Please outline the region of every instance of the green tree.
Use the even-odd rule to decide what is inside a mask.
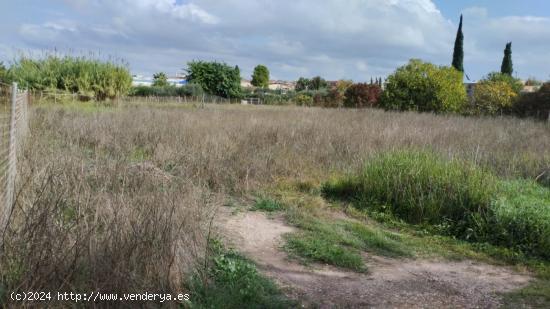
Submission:
[[[459,29],[458,27],[457,35],[455,40],[454,51],[453,55],[452,66],[456,69],[461,72],[464,72],[463,62],[464,56],[464,48],[463,50],[464,37],[462,29],[463,23],[463,17],[461,14],[460,18]]]
[[[194,61],[188,63],[187,74],[187,82],[199,84],[207,93],[228,98],[237,98],[241,97],[242,92],[240,84],[240,71],[238,67],[232,67],[224,63],[216,62]]]
[[[309,90],[318,90],[322,89],[327,88],[328,84],[324,79],[319,76],[315,76],[317,77],[312,78],[310,82],[310,85]]]
[[[507,74],[511,76],[512,76],[513,72],[512,51],[512,42],[508,42],[510,43],[507,43],[504,52],[504,56],[501,67],[501,73],[503,74]]]
[[[295,90],[298,92],[308,90],[310,86],[311,81],[309,79],[302,77],[300,77],[296,83]]]
[[[160,72],[153,75],[153,81],[152,86],[157,87],[165,87],[169,86],[167,75],[163,72]]]
[[[9,74],[8,70],[5,66],[3,62],[0,62],[0,82],[7,83],[9,82]]]
[[[254,68],[254,72],[253,72],[251,84],[256,87],[266,88],[269,86],[270,74],[270,73],[267,67],[263,65],[259,65]]]
[[[459,112],[466,106],[466,92],[463,83],[463,78],[462,73],[451,67],[438,66],[415,59],[411,59],[408,64],[399,68],[391,75],[387,79],[385,83],[385,89],[381,97],[380,105],[386,109],[395,110],[414,110],[424,112],[430,111],[439,112]]]

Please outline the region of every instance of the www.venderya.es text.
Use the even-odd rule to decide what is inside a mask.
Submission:
[[[109,293],[95,292],[85,293],[63,292],[12,292],[10,295],[11,300],[17,302],[45,302],[56,301],[80,303],[81,302],[91,302],[118,301],[129,302],[133,301],[146,302],[156,302],[160,303],[171,302],[185,302],[190,300],[190,295],[182,293],[174,294],[151,293],[147,292],[141,293]]]

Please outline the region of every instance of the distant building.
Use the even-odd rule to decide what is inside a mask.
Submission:
[[[132,86],[152,86],[154,81],[153,77],[148,77],[140,75],[134,75],[133,78],[132,82]],[[170,84],[177,87],[180,87],[187,84],[188,82],[185,76],[174,76],[172,77],[168,77],[167,81]]]
[[[133,77],[132,86],[152,86],[153,80],[153,78],[151,77],[146,77],[139,75],[134,75]]]
[[[290,91],[294,91],[296,86],[296,84],[295,82],[291,82],[278,80],[276,81],[270,81],[269,84],[268,88],[271,90],[280,90],[284,92]]]
[[[252,85],[250,80],[245,79],[241,79],[241,83],[240,83],[242,88],[253,88],[254,86]]]

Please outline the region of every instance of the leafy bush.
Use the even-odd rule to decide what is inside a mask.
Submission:
[[[309,95],[301,93],[297,95],[294,100],[296,105],[301,106],[312,106],[313,104],[313,98]]]
[[[347,107],[363,108],[366,107],[373,107],[377,106],[380,97],[382,93],[382,90],[380,86],[375,84],[357,83],[347,88],[345,95],[344,106]]]
[[[153,86],[141,86],[133,87],[130,93],[131,96],[146,97],[152,96],[163,97],[188,97],[192,96],[194,97],[203,96],[204,92],[201,86],[197,84],[189,84],[178,87],[171,85],[163,87]]]
[[[463,83],[463,74],[455,69],[450,67],[440,67],[414,59],[406,65],[397,69],[395,73],[389,76],[386,81],[386,87],[381,99],[381,104],[384,108],[394,110],[412,110],[424,112],[430,111],[439,112],[456,112],[460,111],[465,107],[466,101],[466,93]]]
[[[508,74],[505,74],[497,72],[493,72],[486,75],[488,76],[483,79],[484,81],[497,82],[503,82],[509,85],[516,94],[519,94],[523,88],[523,86],[520,80],[515,78]]]
[[[472,104],[472,110],[474,114],[481,114],[492,115],[501,114],[510,110],[517,96],[517,94],[510,85],[509,83],[502,81],[497,81],[485,80],[478,83],[475,88]]]
[[[240,75],[240,71],[238,67],[232,67],[224,63],[215,62],[193,61],[188,63],[187,73],[188,72],[187,80],[191,83],[195,83],[198,84],[209,94],[215,95],[227,98],[238,98],[242,96],[240,83],[241,79]]]
[[[537,92],[533,93],[522,94],[518,100],[517,100],[512,109],[513,114],[522,117],[532,117],[537,118],[542,120],[546,120],[550,119],[550,83],[545,83]]]
[[[34,59],[22,57],[15,62],[9,70],[11,79],[19,83],[22,88],[34,90],[59,90],[77,93],[83,97],[88,97],[100,100],[110,99],[127,94],[131,87],[132,78],[126,65],[120,63],[108,62],[80,57],[49,55],[42,59]]]
[[[342,107],[344,102],[345,96],[345,95],[342,91],[335,87],[332,87],[328,92],[324,99],[324,105],[322,106],[329,108],[335,108]]]

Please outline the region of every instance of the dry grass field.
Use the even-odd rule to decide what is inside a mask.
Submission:
[[[188,291],[190,275],[207,280],[207,241],[214,237],[212,221],[220,207],[233,201],[248,200],[260,192],[266,192],[282,183],[304,183],[317,186],[329,178],[357,172],[372,155],[392,150],[430,149],[446,158],[460,158],[490,171],[503,179],[522,178],[534,179],[550,167],[550,127],[544,123],[508,118],[469,118],[411,113],[392,113],[371,109],[362,110],[214,105],[197,106],[170,104],[159,105],[133,104],[116,107],[102,107],[91,104],[63,106],[36,105],[32,109],[31,134],[20,160],[17,205],[6,239],[5,258],[0,266],[8,290],[101,290],[121,293],[131,291],[169,292]]]

